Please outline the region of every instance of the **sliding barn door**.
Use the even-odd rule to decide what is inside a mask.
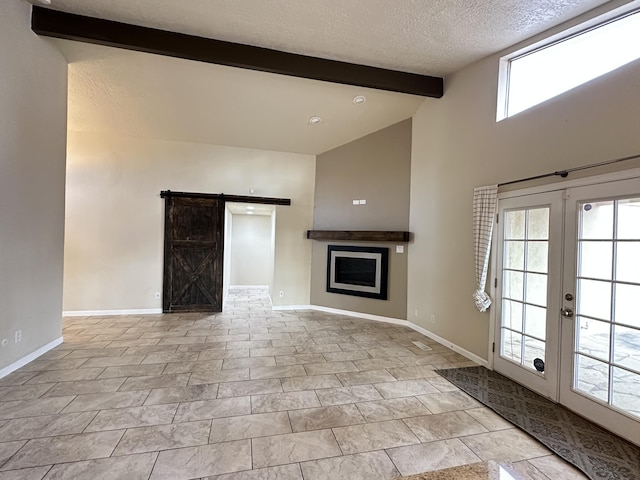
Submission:
[[[163,297],[163,309],[164,313],[177,312],[222,312],[223,276],[224,202],[220,199],[179,197],[167,196],[165,200],[165,241]]]

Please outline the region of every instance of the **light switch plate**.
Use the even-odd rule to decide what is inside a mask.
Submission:
[[[402,245],[397,245],[396,248],[396,253],[404,253],[404,246]]]

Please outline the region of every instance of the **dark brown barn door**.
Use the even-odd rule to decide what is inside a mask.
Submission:
[[[216,198],[190,198],[167,196],[165,200],[165,245],[164,260],[163,309],[164,313],[175,312],[222,312],[223,278],[224,200]]]

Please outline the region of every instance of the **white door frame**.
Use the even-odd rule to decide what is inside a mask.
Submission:
[[[610,173],[585,177],[576,179],[560,181],[540,186],[502,192],[498,193],[498,200],[535,194],[568,189],[572,188],[635,178],[640,178],[640,168],[635,168]],[[495,337],[495,330],[500,319],[497,318],[497,309],[495,303],[497,292],[494,279],[496,278],[498,261],[497,260],[497,228],[494,223],[494,231],[492,237],[490,271],[488,277],[489,289],[489,293],[494,302],[489,310],[490,316],[490,321],[488,349],[488,368],[492,370],[494,366],[493,349],[493,344]]]
[[[519,379],[534,391],[554,401],[558,401],[559,376],[560,330],[559,312],[561,307],[560,292],[562,284],[563,224],[564,200],[560,191],[554,191],[504,199],[498,204],[498,213],[500,221],[497,225],[496,240],[502,238],[501,230],[505,228],[504,213],[510,210],[533,209],[544,207],[549,207],[548,265],[547,274],[547,292],[545,305],[546,317],[545,351],[544,363],[551,368],[545,368],[544,373],[540,373],[499,356],[502,347],[500,340],[502,311],[502,299],[496,294],[495,302],[495,314],[498,321],[494,329],[494,339],[496,351],[492,353],[495,368],[499,366],[500,373],[515,380]],[[498,268],[501,264],[504,242],[499,242],[495,251]],[[500,269],[496,268],[496,276],[500,285]],[[526,322],[523,310],[523,329]],[[504,285],[501,285],[501,293],[504,294]]]

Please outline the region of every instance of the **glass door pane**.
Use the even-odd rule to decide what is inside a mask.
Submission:
[[[505,211],[504,216],[503,251],[501,292],[502,310],[500,356],[536,372],[544,373],[546,344],[547,287],[549,248],[549,221],[550,207],[536,207]]]
[[[493,365],[496,371],[555,401],[558,396],[558,383],[559,321],[562,256],[562,236],[563,208],[562,193],[557,191],[503,199],[499,201],[499,222],[496,228],[495,307],[496,315]]]
[[[576,314],[573,388],[577,391],[626,413],[640,418],[640,286],[640,198],[577,202],[578,224],[576,270]]]

